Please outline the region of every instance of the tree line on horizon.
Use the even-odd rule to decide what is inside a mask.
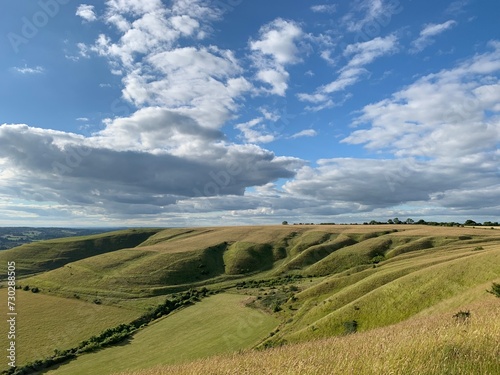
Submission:
[[[410,218],[403,221],[396,217],[396,218],[388,220],[384,222],[382,221],[372,220],[369,222],[364,222],[363,225],[373,225],[394,224],[399,225],[412,224],[421,225],[440,226],[455,227],[476,226],[493,227],[500,226],[499,222],[486,221],[482,223],[469,219],[463,223],[455,222],[446,222],[426,221],[422,219],[416,221]],[[323,223],[319,223],[318,225],[361,225],[358,223],[342,223],[338,224],[333,222],[327,222]],[[293,223],[293,225],[317,225],[314,223],[304,223]],[[283,221],[281,225],[289,225],[288,221]]]

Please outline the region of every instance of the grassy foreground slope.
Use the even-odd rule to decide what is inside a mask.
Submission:
[[[73,299],[62,298],[19,290],[16,294],[17,318],[16,332],[17,340],[17,364],[21,365],[53,354],[54,349],[64,349],[75,346],[81,341],[99,333],[108,327],[128,322],[139,316],[141,312],[125,309],[88,303]],[[7,341],[7,324],[0,324],[0,343],[2,348],[8,348]],[[0,288],[0,301],[7,301],[7,288]],[[1,305],[0,313],[5,317],[7,312],[7,303]],[[7,363],[3,361],[0,370],[6,370]]]
[[[270,315],[244,306],[243,301],[248,297],[226,293],[213,296],[185,309],[164,318],[134,335],[129,344],[105,349],[95,353],[85,355],[48,373],[53,374],[83,375],[92,374],[104,375],[131,369],[142,369],[161,364],[168,364],[186,362],[194,359],[251,347],[276,326],[279,321]]]
[[[455,319],[451,313],[437,313],[424,317],[415,317],[399,324],[350,335],[289,345],[264,351],[255,351],[214,357],[185,364],[153,368],[149,370],[121,373],[121,375],[193,375],[198,374],[213,375],[247,374],[252,375],[311,374],[346,374],[369,375],[391,374],[398,375],[440,375],[444,374],[465,375],[494,375],[500,373],[500,319],[500,302],[492,296],[486,296],[480,300],[470,304],[461,304],[461,310],[470,312],[470,319]]]

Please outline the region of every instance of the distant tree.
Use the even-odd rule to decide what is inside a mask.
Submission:
[[[410,218],[409,217],[406,221],[406,224],[413,224],[414,222],[414,220]]]
[[[499,226],[499,224],[500,223],[496,222],[487,221],[483,223],[483,226]]]
[[[283,225],[288,225],[288,222],[287,221],[283,221],[282,224]]]
[[[473,225],[477,225],[478,224],[474,221],[469,219],[470,220],[465,220],[467,221],[463,224],[469,226]]]
[[[421,219],[415,224],[423,225],[427,224],[425,220]]]
[[[393,219],[394,224],[401,224],[401,222],[397,217]]]
[[[386,222],[389,224],[394,224],[393,220],[391,219],[390,219]]]

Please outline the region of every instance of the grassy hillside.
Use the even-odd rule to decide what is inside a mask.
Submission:
[[[204,374],[208,375],[241,374],[269,375],[294,374],[348,374],[371,375],[387,374],[406,375],[440,375],[444,374],[467,375],[500,374],[500,342],[498,338],[500,334],[500,302],[492,296],[485,296],[481,300],[471,304],[461,304],[461,311],[470,311],[470,317],[462,319],[453,318],[453,312],[437,313],[430,316],[414,318],[398,324],[361,333],[285,346],[264,351],[250,351],[243,353],[214,357],[181,365],[158,367],[149,370],[120,373],[124,375],[162,375],[170,374],[183,375]]]
[[[247,297],[239,295],[227,294],[222,294],[210,297],[196,304],[158,321],[135,335],[129,344],[106,349],[98,352],[81,357],[48,373],[55,374],[85,375],[90,374],[111,374],[121,370],[145,369],[155,365],[186,362],[194,359],[251,347],[276,326],[278,322],[275,318],[258,310],[248,308],[244,306],[243,302]]]
[[[136,247],[102,253],[69,263],[69,259],[59,263],[65,266],[32,278],[28,282],[42,289],[69,295],[76,293],[87,295],[97,294],[116,298],[127,298],[164,294],[198,285],[223,283],[237,278],[275,276],[290,272],[305,275],[323,276],[348,270],[370,267],[374,263],[403,254],[426,249],[430,250],[457,243],[466,243],[492,237],[499,232],[464,228],[450,228],[449,232],[440,228],[427,227],[425,240],[418,233],[423,230],[420,226],[340,226],[294,226],[236,227],[181,229],[169,229],[158,232]],[[23,249],[19,248],[16,255],[20,256]],[[81,250],[71,254],[84,254]],[[79,259],[74,255],[73,260]]]
[[[352,282],[340,289],[332,291],[321,303],[295,315],[296,323],[288,327],[289,335],[283,333],[284,339],[292,341],[301,341],[312,338],[343,334],[346,322],[356,320],[359,331],[375,328],[402,321],[440,302],[464,292],[474,287],[496,279],[500,276],[500,246],[496,248],[479,252],[471,252],[467,255],[460,253],[429,259],[415,260],[406,264],[390,263],[386,266],[381,266],[378,271],[370,274],[366,272],[366,277],[356,282]],[[335,284],[335,279],[329,281]],[[307,292],[314,293],[314,289]],[[301,299],[300,293],[297,297]]]
[[[204,357],[218,353],[210,342],[225,346],[228,352],[257,345],[261,349],[344,335],[356,331],[358,336],[411,319],[431,320],[443,313],[450,315],[466,303],[474,304],[491,300],[485,291],[492,282],[500,282],[500,231],[477,228],[449,228],[412,225],[306,226],[285,226],[233,227],[126,231],[100,236],[44,242],[36,251],[29,251],[24,246],[10,251],[23,270],[46,269],[45,272],[18,281],[18,285],[38,287],[42,293],[69,297],[60,301],[80,302],[98,299],[105,305],[124,307],[120,311],[148,309],[170,293],[204,286],[222,293],[159,321],[134,334],[130,341],[94,354],[86,354],[56,370],[61,373],[109,373],[113,370],[139,369],[140,361],[150,366]],[[267,323],[248,334],[242,345],[233,337],[223,344],[215,338],[222,328],[237,330],[256,317],[265,315]],[[199,332],[196,322],[201,316],[207,321],[206,330]],[[54,314],[44,323],[48,327],[56,327],[58,315]],[[52,269],[46,265],[58,250],[57,268]],[[55,349],[53,343],[39,344],[48,353]],[[73,305],[60,303],[62,309],[71,311]],[[78,341],[87,338],[84,327]],[[196,338],[190,340],[182,332]]]
[[[12,249],[0,252],[0,263],[5,263],[9,261],[16,261],[16,265],[18,276],[43,272],[50,270],[56,269],[68,263],[120,249],[134,247],[138,245],[147,239],[152,235],[159,231],[159,229],[132,229],[89,236],[73,237],[43,241],[28,244]]]

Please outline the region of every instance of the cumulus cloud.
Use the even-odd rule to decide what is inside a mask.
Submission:
[[[254,52],[253,57],[254,63],[258,70],[257,77],[259,80],[271,86],[270,93],[282,96],[284,96],[288,86],[289,74],[286,70],[287,65],[296,64],[301,61],[300,50],[298,44],[304,36],[304,32],[297,23],[279,18],[262,27],[259,32],[259,40],[250,40],[250,50]]]
[[[244,95],[254,90],[253,86],[244,76],[244,71],[233,52],[212,46],[200,46],[198,42],[210,35],[212,22],[219,19],[225,10],[203,0],[188,1],[174,0],[168,7],[162,1],[107,0],[102,15],[97,16],[93,8],[79,7],[79,15],[85,18],[85,10],[92,10],[97,20],[111,26],[115,29],[99,35],[94,43],[78,45],[87,58],[96,55],[107,59],[113,73],[122,76],[123,96],[136,110],[131,115],[106,119],[101,130],[87,136],[36,128],[25,125],[0,125],[0,160],[2,164],[0,194],[14,193],[20,200],[46,202],[82,211],[88,216],[94,215],[123,217],[175,213],[182,215],[178,202],[194,199],[200,202],[226,196],[242,196],[248,188],[266,184],[278,179],[292,177],[304,162],[296,158],[279,156],[254,144],[240,144],[228,142],[221,130],[227,121],[234,118]],[[297,53],[288,42],[280,47],[270,33],[257,45],[263,56],[283,66],[293,62]],[[246,143],[268,143],[274,135],[263,133],[259,124],[241,124],[241,130]]]
[[[433,43],[434,43],[433,37],[438,35],[452,28],[457,25],[457,22],[453,20],[449,20],[440,24],[428,24],[422,29],[418,38],[412,42],[412,48],[410,49],[410,53],[416,53],[420,52]]]
[[[104,21],[116,27],[118,33],[101,34],[92,45],[80,46],[87,57],[91,52],[108,59],[113,72],[122,76],[124,99],[131,102],[135,107],[157,106],[179,111],[192,118],[202,126],[214,128],[221,127],[232,115],[238,107],[238,99],[253,89],[252,84],[245,78],[239,62],[231,51],[220,49],[214,46],[183,46],[181,42],[190,41],[198,42],[209,34],[212,21],[219,19],[224,10],[211,6],[205,0],[187,1],[175,0],[169,8],[160,1],[113,0],[107,1]]]
[[[247,187],[262,185],[279,178],[288,178],[294,175],[294,170],[303,165],[299,159],[278,157],[271,152],[252,145],[241,145],[207,141],[213,138],[218,138],[218,134],[196,134],[200,138],[206,137],[205,144],[210,148],[201,154],[196,151],[177,155],[167,152],[149,152],[119,145],[113,148],[111,143],[102,142],[106,134],[99,134],[89,137],[62,132],[29,127],[25,125],[5,125],[0,125],[0,155],[3,165],[0,193],[4,193],[16,186],[16,196],[22,199],[43,201],[97,208],[104,212],[127,214],[131,210],[148,210],[155,213],[183,198],[225,195],[242,195]],[[131,118],[130,123],[120,124],[129,130],[135,126]],[[187,129],[176,128],[184,133],[195,132],[198,129]],[[172,116],[168,120],[173,123],[177,119]]]
[[[271,142],[275,140],[275,136],[266,132],[265,127],[263,123],[263,118],[257,118],[245,123],[238,124],[234,127],[241,131],[244,141],[250,143],[267,143]]]
[[[357,112],[353,130],[342,140],[345,145],[360,145],[378,157],[368,158],[335,158],[316,161],[314,166],[294,157],[278,156],[259,145],[279,139],[268,124],[281,120],[280,124],[288,124],[289,116],[276,110],[276,103],[256,102],[253,114],[246,113],[248,121],[237,118],[247,97],[274,95],[285,96],[289,88],[291,67],[303,61],[304,42],[316,43],[326,59],[337,64],[339,60],[330,54],[333,37],[322,43],[305,33],[302,25],[290,20],[277,19],[263,26],[248,43],[248,56],[210,45],[214,22],[220,20],[225,10],[206,0],[176,0],[166,3],[159,0],[107,0],[100,15],[94,8],[79,7],[79,16],[88,21],[100,22],[102,32],[92,44],[78,44],[82,56],[89,58],[97,55],[107,60],[113,73],[121,77],[123,98],[133,110],[131,114],[106,119],[98,130],[86,136],[13,124],[0,125],[0,217],[23,217],[32,220],[42,217],[80,218],[79,223],[119,223],[123,225],[192,225],[194,213],[198,224],[257,222],[278,222],[295,217],[308,223],[335,215],[348,222],[352,216],[371,217],[405,211],[405,205],[415,207],[425,216],[435,213],[498,214],[499,191],[500,57],[500,44],[491,42],[492,52],[477,55],[449,69],[422,77],[383,100],[367,105]],[[398,51],[398,40],[395,34],[349,45],[341,53],[345,65],[337,68],[334,80],[298,97],[314,110],[330,107],[348,98],[348,89],[369,75],[368,66],[378,59]],[[347,32],[357,32],[389,11],[395,13],[394,2],[358,0],[351,3],[355,9],[340,21]],[[452,24],[427,25],[421,33],[429,41]],[[237,142],[228,141],[223,130],[232,123],[240,134]],[[291,139],[318,136],[314,129],[306,129],[285,137]],[[334,8],[322,4],[310,7],[312,12],[331,12]]]
[[[81,17],[84,21],[88,22],[92,22],[97,20],[97,17],[94,11],[94,7],[95,6],[91,5],[82,4],[78,6],[76,13],[77,16]]]
[[[367,148],[375,150],[387,149],[399,156],[449,157],[453,158],[474,154],[482,150],[493,150],[499,142],[499,119],[500,81],[496,75],[500,70],[500,44],[492,43],[493,51],[477,56],[462,63],[453,69],[443,71],[420,78],[415,83],[396,93],[390,98],[366,106],[356,122],[359,125],[366,123],[371,124],[370,128],[355,131],[343,141],[352,144],[365,144]]]
[[[453,211],[457,215],[473,212],[477,215],[497,215],[500,200],[499,146],[500,142],[500,43],[492,42],[490,52],[474,56],[451,69],[425,76],[385,100],[365,106],[354,125],[360,127],[342,141],[348,144],[361,144],[374,153],[393,154],[394,158],[380,159],[328,159],[318,161],[318,167],[303,167],[293,180],[287,182],[284,186],[285,191],[292,196],[304,196],[334,206],[343,204],[358,206],[357,211],[375,212],[379,209],[395,209],[402,205],[421,206],[424,213]]]

